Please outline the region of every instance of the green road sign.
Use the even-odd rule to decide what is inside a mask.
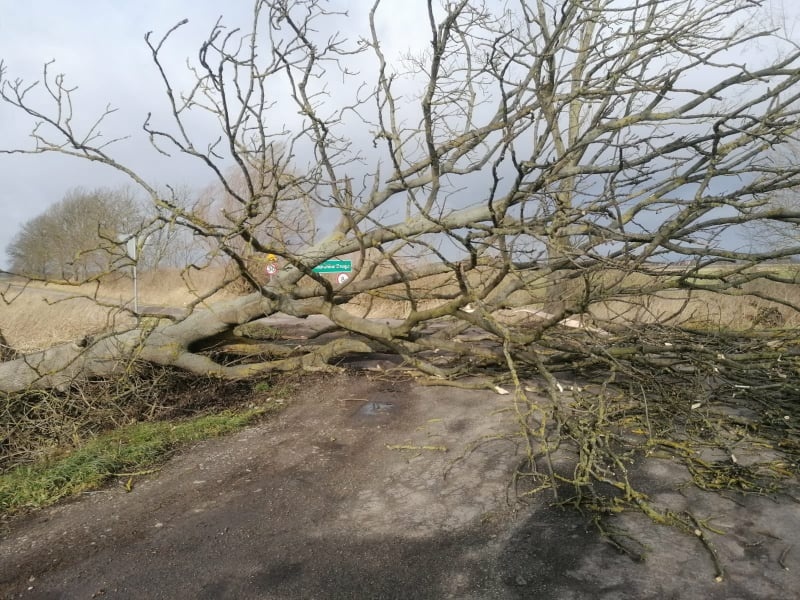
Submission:
[[[313,272],[320,273],[335,273],[352,272],[352,260],[327,260],[313,268]]]

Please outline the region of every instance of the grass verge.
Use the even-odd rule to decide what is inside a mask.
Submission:
[[[127,477],[163,462],[167,455],[181,445],[226,434],[242,428],[262,415],[279,411],[283,405],[272,403],[266,406],[240,411],[225,411],[177,422],[144,422],[131,424],[100,435],[63,457],[41,464],[21,465],[0,476],[0,514],[13,514],[24,510],[44,507],[64,498],[97,488],[113,477]]]

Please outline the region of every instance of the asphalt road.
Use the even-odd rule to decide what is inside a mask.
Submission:
[[[491,392],[420,386],[375,372],[371,375],[315,375],[281,415],[230,437],[201,443],[174,456],[157,475],[139,478],[129,494],[120,481],[70,502],[7,523],[0,546],[0,598],[284,599],[335,598],[583,599],[783,599],[795,597],[800,587],[800,548],[791,549],[800,537],[800,509],[789,497],[721,496],[678,485],[687,476],[677,464],[656,458],[632,472],[656,499],[679,510],[689,506],[722,534],[709,534],[727,570],[724,580],[716,583],[711,559],[697,540],[634,514],[617,516],[611,523],[635,535],[647,550],[647,561],[637,564],[608,545],[579,512],[552,506],[550,496],[540,495],[521,505],[510,492],[509,481],[521,455],[512,401]]]

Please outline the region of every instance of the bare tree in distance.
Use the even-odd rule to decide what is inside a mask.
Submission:
[[[67,192],[62,200],[50,206],[47,211],[25,223],[8,247],[12,271],[29,277],[53,280],[82,281],[92,276],[105,273],[119,266],[118,238],[127,232],[138,230],[144,219],[141,208],[137,203],[130,190],[124,188],[115,190],[102,188],[91,190],[76,188]]]
[[[796,188],[800,172],[795,164],[776,167],[770,156],[797,137],[800,48],[745,25],[759,15],[762,3],[720,0],[692,3],[677,0],[510,3],[504,11],[468,0],[428,6],[428,45],[398,63],[386,54],[377,30],[388,8],[376,0],[368,14],[343,16],[317,1],[255,1],[251,31],[229,30],[220,22],[202,44],[192,65],[193,87],[174,89],[168,43],[182,21],[160,36],[148,32],[145,39],[164,84],[171,122],[163,124],[148,116],[142,128],[160,153],[188,155],[207,166],[225,202],[189,207],[114,158],[113,145],[98,134],[106,112],[86,132],[73,129],[74,92],[49,63],[38,85],[2,77],[2,99],[33,120],[36,147],[5,152],[55,152],[102,163],[127,175],[149,197],[161,225],[185,229],[224,256],[258,291],[176,321],[99,338],[86,349],[68,345],[0,365],[0,389],[7,392],[67,384],[77,376],[111,374],[118,362],[130,357],[230,379],[299,368],[323,368],[348,353],[381,350],[400,354],[411,368],[447,381],[481,366],[498,364],[511,371],[543,371],[546,361],[607,360],[611,339],[557,343],[546,336],[567,319],[591,316],[594,307],[672,290],[729,290],[765,275],[756,268],[765,259],[797,254],[800,245],[762,253],[736,243],[736,231],[756,220],[797,224],[800,212],[794,208],[761,211],[775,192]],[[323,315],[349,335],[295,353],[227,364],[195,350],[207,339],[278,311],[296,316]],[[397,323],[379,322],[347,308],[352,299],[393,286],[409,302],[410,312]],[[358,273],[343,287],[312,270],[324,260],[351,254],[382,257],[389,270]],[[294,235],[308,226],[298,223],[290,245],[263,224],[292,205],[289,215],[310,214],[328,225],[319,236]],[[198,113],[217,120],[217,136],[209,143],[195,136],[189,118]],[[272,254],[281,258],[281,271],[265,285],[252,258]],[[747,45],[759,40],[779,43],[781,52],[744,64]],[[499,315],[521,301],[537,320],[517,326]],[[457,336],[471,327],[485,331],[494,344],[476,345]],[[345,18],[363,28],[362,36],[350,40],[335,32]],[[449,317],[446,334],[429,336],[428,324]],[[395,257],[422,251],[428,260],[413,266]],[[598,323],[595,331],[616,332],[615,323]],[[797,310],[797,302],[781,299],[787,309]],[[769,275],[790,284],[790,276]],[[681,270],[664,266],[684,261]]]
[[[800,256],[787,256],[785,250],[797,248],[800,238],[800,225],[794,220],[770,219],[770,215],[774,213],[780,214],[795,211],[800,207],[800,196],[796,187],[788,187],[776,190],[769,195],[769,199],[760,210],[762,218],[755,219],[747,226],[752,236],[753,246],[762,250],[775,251],[782,255],[784,260],[797,260]],[[800,156],[800,148],[797,144],[791,143],[781,147],[773,153],[773,161],[776,168],[790,170],[796,165]]]

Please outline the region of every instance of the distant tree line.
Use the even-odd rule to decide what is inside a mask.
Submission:
[[[131,263],[131,258],[127,252],[127,241],[136,233],[137,262],[141,268],[150,269],[162,266],[182,267],[197,259],[198,252],[205,256],[206,250],[197,248],[186,230],[163,225],[156,212],[142,203],[129,188],[102,188],[88,189],[80,187],[68,191],[61,200],[52,205],[44,212],[24,223],[6,250],[10,260],[10,270],[14,273],[34,278],[78,282],[119,269]]]
[[[123,188],[114,190],[105,188],[92,189],[76,188],[66,193],[63,199],[51,206],[43,213],[26,222],[7,247],[12,272],[32,277],[75,281],[84,279],[92,274],[110,271],[120,259],[119,238],[127,231],[136,231],[142,222],[142,209],[131,192]]]

